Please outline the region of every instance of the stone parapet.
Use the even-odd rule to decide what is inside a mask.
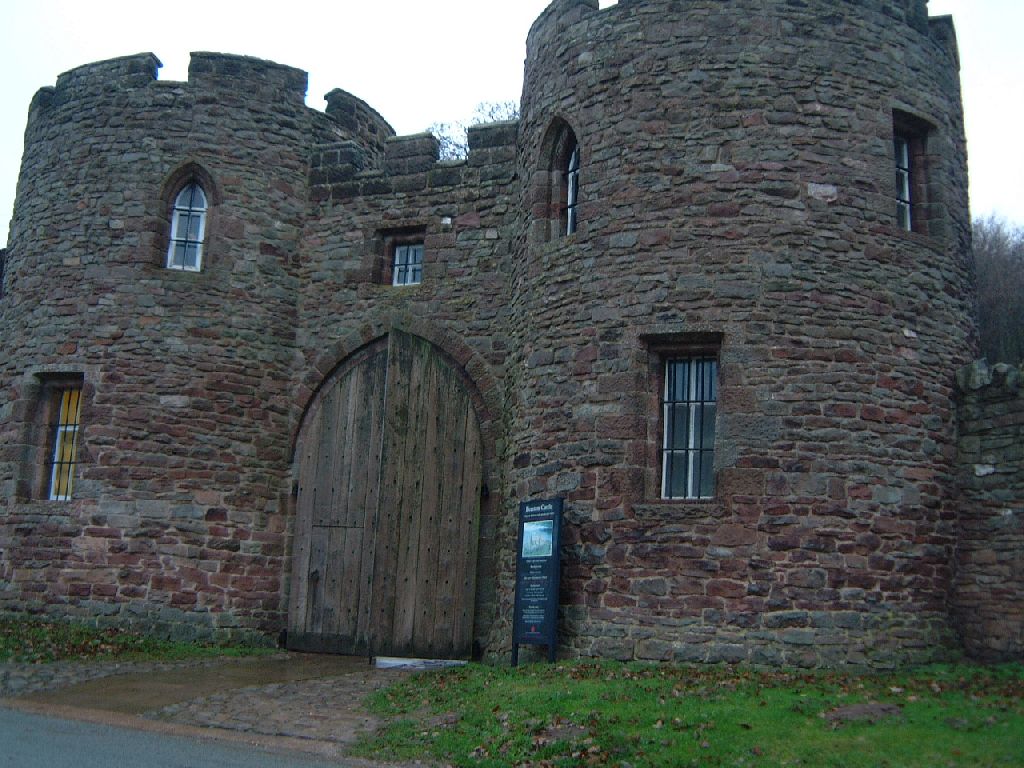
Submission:
[[[251,57],[209,52],[192,52],[189,68],[189,83],[198,88],[225,89],[232,90],[247,98],[270,101],[279,100],[295,104],[304,104],[307,88],[307,74],[303,70],[269,61]]]
[[[337,87],[324,96],[327,103],[325,112],[339,128],[348,133],[358,144],[362,146],[372,159],[374,166],[379,166],[382,162],[388,140],[395,136],[395,132],[389,123],[364,101]]]

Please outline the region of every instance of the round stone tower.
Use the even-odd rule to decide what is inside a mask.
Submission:
[[[85,616],[105,615],[202,634],[218,629],[275,630],[283,624],[283,592],[287,487],[299,237],[306,212],[309,147],[318,134],[337,140],[342,125],[305,107],[305,72],[245,57],[193,53],[188,82],[156,81],[157,58],[143,54],[83,66],[61,75],[55,87],[40,89],[31,106],[0,309],[4,338],[0,383],[8,396],[3,415],[4,453],[0,460],[5,550],[0,598],[21,609],[45,601]],[[169,254],[168,242],[185,238],[177,209],[189,184],[201,189],[200,256]],[[337,91],[331,106],[342,111],[353,99]],[[63,406],[65,392],[77,392],[74,413]],[[359,116],[349,108],[352,135],[359,134]],[[74,462],[57,467],[54,456]]]
[[[599,10],[596,0],[555,0],[529,34],[521,117],[522,251],[512,273],[518,359],[510,366],[518,407],[512,430],[514,490],[518,498],[564,495],[567,505],[562,601],[565,642],[578,653],[627,658],[881,665],[940,652],[953,641],[946,609],[952,554],[953,373],[971,357],[974,341],[964,139],[954,32],[949,18],[928,18],[925,0],[643,0]]]

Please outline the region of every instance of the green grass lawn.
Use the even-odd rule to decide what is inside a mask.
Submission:
[[[888,675],[756,671],[740,667],[659,666],[606,663],[564,663],[511,669],[480,666],[416,675],[374,695],[368,704],[388,721],[386,727],[357,745],[357,753],[388,759],[428,758],[458,766],[788,766],[867,767],[1024,766],[1024,666],[941,665]]]
[[[230,646],[170,641],[139,633],[110,628],[99,629],[76,623],[45,620],[18,615],[0,615],[0,662],[20,662],[41,663],[70,659],[151,660],[159,661],[214,657],[228,655],[234,656],[268,654],[275,651],[267,648],[236,645]]]

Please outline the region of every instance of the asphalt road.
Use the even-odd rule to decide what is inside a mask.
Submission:
[[[0,707],[0,765],[4,768],[171,768],[322,768],[344,766],[344,762],[328,761],[308,756],[295,757],[245,746],[88,723],[21,712]]]

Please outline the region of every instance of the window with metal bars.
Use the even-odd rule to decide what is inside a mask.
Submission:
[[[580,150],[579,145],[575,144],[572,149],[565,174],[566,198],[566,234],[570,235],[576,232],[577,226],[577,221],[580,175]]]
[[[717,360],[711,357],[670,358],[665,361],[664,392],[662,402],[663,431],[662,452],[662,498],[700,499],[712,497],[714,492],[714,449],[717,402]]]
[[[907,136],[897,134],[894,138],[896,184],[897,223],[901,228],[908,231],[912,231],[912,191],[911,141]]]
[[[167,268],[186,271],[200,271],[202,262],[202,249],[205,232],[207,210],[208,206],[206,194],[198,183],[193,182],[185,186],[176,197],[172,215],[170,242],[167,255]]]
[[[52,411],[55,417],[54,423],[50,424],[51,446],[49,468],[48,499],[53,500],[71,500],[76,463],[78,436],[80,424],[82,388],[78,387],[54,390],[55,403]]]
[[[396,245],[394,249],[394,258],[392,266],[392,286],[406,286],[417,285],[422,282],[422,267],[424,248],[423,243],[411,244]]]
[[[929,199],[929,180],[930,168],[938,160],[929,153],[936,143],[931,138],[936,128],[925,119],[894,109],[893,116],[893,155],[895,178],[896,223],[900,229],[926,235],[932,233],[931,218],[941,214],[941,207],[935,205],[935,200]]]

